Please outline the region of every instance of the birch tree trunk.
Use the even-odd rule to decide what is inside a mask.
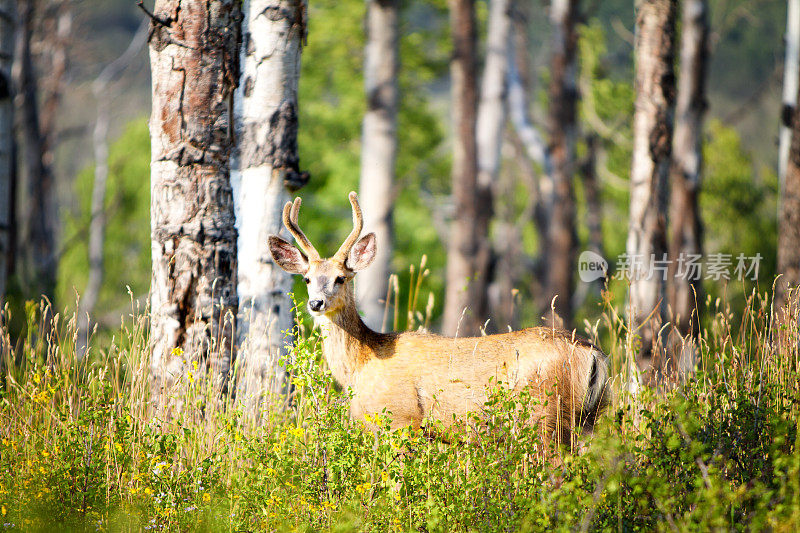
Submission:
[[[13,223],[12,214],[12,203],[14,199],[12,195],[14,188],[12,183],[14,167],[13,152],[13,97],[11,73],[14,51],[14,24],[16,17],[16,0],[1,0],[0,5],[0,308],[4,304],[5,300],[9,260],[11,252]]]
[[[544,141],[543,136],[534,125],[529,112],[529,104],[530,84],[528,47],[529,39],[527,22],[529,18],[530,4],[523,2],[515,2],[512,31],[512,44],[509,48],[508,75],[508,103],[510,119],[522,147],[529,160],[538,164],[544,172],[535,178],[533,168],[530,169],[531,179],[531,191],[534,195],[531,212],[537,233],[539,258],[534,264],[535,273],[531,289],[534,299],[535,308],[541,310],[549,307],[550,301],[546,301],[543,285],[546,277],[545,270],[547,263],[547,239],[550,213],[553,207],[548,203],[553,200],[552,173],[552,165],[549,148]]]
[[[43,295],[52,300],[55,291],[57,263],[55,254],[57,213],[55,197],[55,187],[49,138],[54,126],[55,104],[58,99],[52,95],[60,80],[58,71],[51,72],[46,99],[47,112],[42,115],[48,118],[43,121],[39,106],[39,83],[34,68],[33,54],[31,49],[35,23],[39,14],[36,10],[34,0],[22,0],[18,3],[20,16],[20,26],[17,37],[18,66],[15,73],[15,85],[19,88],[20,128],[22,132],[23,162],[25,183],[23,209],[22,236],[20,240],[22,256],[21,280],[27,292],[39,296]]]
[[[577,96],[576,69],[577,32],[576,28],[578,0],[554,0],[551,5],[551,20],[553,27],[553,54],[551,62],[551,78],[549,90],[550,105],[548,117],[553,194],[546,242],[547,259],[545,291],[548,303],[552,302],[553,308],[563,325],[568,327],[572,320],[572,301],[577,239],[575,224],[575,202],[573,180],[575,169],[576,110]],[[551,312],[548,308],[543,315],[549,318]]]
[[[785,50],[784,73],[782,101],[783,105],[783,117],[779,140],[779,155],[778,168],[779,182],[783,184],[788,164],[792,133],[792,127],[793,109],[797,104],[798,87],[800,83],[800,0],[787,0],[787,19],[785,41]]]
[[[170,407],[179,407],[170,397],[174,387],[185,386],[187,373],[196,361],[199,375],[210,373],[215,387],[223,394],[227,391],[228,374],[235,354],[234,337],[238,303],[236,289],[237,263],[233,200],[229,176],[229,156],[233,146],[231,104],[238,77],[240,11],[238,0],[210,0],[204,3],[185,0],[157,0],[151,25],[150,54],[152,75],[151,156],[151,226],[153,275],[151,285],[151,367],[153,400],[169,417]]]
[[[490,253],[488,237],[488,223],[491,207],[491,191],[479,190],[477,178],[476,118],[477,94],[477,67],[476,30],[474,0],[450,0],[450,22],[454,49],[451,64],[451,90],[453,111],[454,139],[452,174],[452,188],[455,201],[455,217],[451,227],[447,262],[445,304],[442,330],[445,335],[460,336],[477,334],[486,317],[487,299],[486,288]]]
[[[680,75],[678,82],[675,125],[672,153],[670,219],[672,226],[670,244],[671,274],[669,278],[670,300],[673,322],[683,336],[690,332],[699,333],[699,307],[694,304],[703,300],[702,279],[689,279],[673,269],[680,264],[681,256],[701,255],[703,251],[702,234],[702,224],[698,202],[703,163],[702,148],[703,118],[707,107],[705,89],[708,43],[707,0],[687,0],[683,5],[681,34]],[[685,369],[693,368],[693,362],[682,357]]]
[[[515,243],[509,242],[512,237],[513,200],[514,184],[499,184],[501,160],[501,151],[507,116],[507,95],[508,67],[511,32],[511,0],[491,0],[489,14],[486,53],[476,125],[478,164],[478,182],[479,194],[489,193],[499,204],[492,209],[498,214],[503,213],[503,218],[497,221],[498,230],[491,249],[491,267],[486,269],[492,273],[486,289],[488,301],[487,309],[491,314],[492,321],[487,328],[491,330],[504,330],[513,320],[513,295],[511,255],[515,249]]]
[[[782,198],[779,222],[778,253],[778,259],[777,272],[782,275],[777,285],[776,303],[778,307],[787,303],[788,289],[793,288],[796,292],[800,283],[800,107],[794,106],[791,123],[792,127],[791,147],[784,182],[782,188]],[[794,296],[795,303],[793,310],[797,313],[797,291]],[[800,101],[800,93],[797,100]]]
[[[638,265],[631,274],[629,319],[632,329],[642,325],[638,331],[642,341],[639,362],[642,367],[660,365],[664,361],[653,361],[655,341],[662,322],[666,317],[665,284],[666,273],[653,268],[665,259],[667,250],[666,233],[668,183],[673,127],[675,80],[674,75],[674,39],[677,2],[673,0],[639,0],[637,8],[635,51],[635,87],[636,93],[633,130],[633,146],[630,185],[630,202],[629,225],[626,249],[628,257]],[[655,311],[654,317],[642,326],[646,318]]]
[[[397,148],[397,116],[399,101],[398,78],[399,66],[399,0],[367,0],[366,41],[364,70],[367,110],[363,120],[361,162],[360,190],[363,207],[365,230],[376,234],[378,244],[376,257],[371,266],[359,274],[356,288],[360,309],[364,314],[364,322],[373,329],[382,330],[393,245],[393,230],[392,225],[394,194],[395,167]]]
[[[306,3],[302,0],[244,0],[243,43],[241,53],[242,75],[235,97],[234,117],[238,145],[234,153],[231,176],[238,233],[239,361],[237,372],[237,394],[251,414],[257,414],[265,396],[282,393],[286,384],[285,370],[280,362],[292,341],[290,331],[293,325],[292,302],[288,295],[292,286],[292,277],[274,264],[267,246],[267,236],[282,231],[282,209],[290,194],[304,185],[309,176],[299,171],[297,144],[298,110],[297,94],[300,69],[301,47],[306,35]]]

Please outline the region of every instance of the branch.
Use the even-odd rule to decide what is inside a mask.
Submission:
[[[144,5],[142,0],[138,0],[137,5],[154,23],[160,25],[164,27],[170,27],[170,21],[162,19],[158,17],[147,9]]]

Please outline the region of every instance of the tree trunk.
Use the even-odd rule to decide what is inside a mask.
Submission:
[[[95,167],[90,209],[90,219],[88,245],[89,268],[87,285],[80,299],[77,315],[78,330],[76,351],[79,358],[84,355],[88,346],[88,338],[90,334],[91,317],[98,299],[104,275],[104,239],[107,218],[105,204],[108,175],[108,130],[110,121],[111,91],[109,86],[131,61],[145,43],[148,26],[143,22],[129,45],[122,55],[106,66],[94,81],[92,88],[97,104],[96,118],[93,134],[93,140]]]
[[[632,328],[642,326],[638,331],[642,341],[639,362],[642,367],[657,367],[665,361],[654,361],[654,345],[662,323],[666,318],[665,283],[666,273],[658,269],[667,265],[663,262],[667,251],[666,235],[668,183],[673,127],[675,81],[674,76],[674,39],[677,2],[673,0],[640,0],[637,10],[635,50],[636,60],[635,88],[636,92],[633,131],[633,146],[630,185],[630,202],[629,225],[626,253],[636,266],[631,274],[629,320]],[[645,319],[655,310],[653,318],[643,325]]]
[[[211,374],[215,389],[226,394],[229,370],[235,357],[234,335],[238,303],[236,289],[237,269],[236,234],[232,193],[229,176],[229,156],[234,143],[232,132],[231,104],[238,77],[240,11],[238,0],[210,0],[206,3],[183,0],[157,0],[151,25],[150,50],[152,76],[151,155],[151,220],[152,258],[151,307],[152,391],[156,406],[168,410],[178,402],[170,398],[172,392],[186,383],[187,372],[193,371],[191,363],[198,363],[197,375]]]
[[[61,71],[51,72],[46,99],[47,112],[40,117],[38,98],[39,92],[39,81],[36,76],[31,47],[35,23],[39,14],[36,10],[36,0],[20,0],[20,29],[18,33],[17,51],[19,64],[16,73],[15,84],[19,91],[20,124],[22,133],[24,179],[26,183],[21,242],[22,256],[21,281],[26,292],[39,296],[43,295],[51,300],[54,296],[57,270],[56,245],[56,227],[58,218],[56,206],[51,144],[55,118],[55,109],[58,99],[54,95],[54,88],[59,86]]]
[[[293,304],[288,295],[292,287],[292,277],[274,264],[267,246],[267,235],[280,233],[282,227],[282,209],[290,194],[304,185],[309,175],[300,171],[297,145],[298,107],[297,97],[301,51],[306,33],[306,3],[302,0],[283,0],[277,3],[265,0],[246,0],[243,4],[243,45],[241,51],[242,75],[235,97],[235,127],[238,145],[234,153],[231,175],[238,233],[239,351],[237,394],[251,415],[257,415],[266,396],[283,392],[286,385],[286,373],[280,361],[288,352],[287,347],[292,344]]]
[[[376,257],[371,266],[359,274],[357,289],[360,310],[364,313],[364,322],[375,330],[382,330],[391,265],[390,265],[393,247],[393,230],[392,225],[394,194],[395,165],[397,149],[397,118],[399,95],[397,78],[399,69],[399,0],[367,0],[366,37],[364,72],[367,103],[367,111],[363,119],[361,161],[360,196],[362,200],[365,230],[376,234],[378,244]]]
[[[535,263],[535,272],[531,292],[534,296],[534,307],[539,310],[549,307],[550,301],[545,302],[543,285],[546,275],[545,270],[547,263],[547,238],[550,214],[552,207],[549,203],[553,200],[552,173],[552,164],[548,146],[544,142],[542,135],[533,124],[530,116],[528,97],[530,92],[529,81],[528,32],[529,4],[522,2],[515,2],[513,20],[513,42],[509,49],[508,74],[508,102],[510,119],[519,140],[529,160],[538,164],[544,172],[537,178],[528,179],[534,187],[530,190],[535,193],[531,210],[533,221],[536,227],[538,240],[538,259]],[[530,174],[534,172],[531,167]]]
[[[477,179],[479,194],[489,193],[500,201],[496,207],[503,212],[504,218],[497,221],[498,231],[491,247],[491,266],[487,265],[487,312],[491,312],[492,321],[486,327],[492,331],[503,330],[512,322],[511,312],[513,308],[512,292],[514,287],[509,285],[512,266],[506,261],[513,248],[513,244],[507,241],[513,237],[510,233],[510,223],[513,218],[513,183],[500,186],[499,179],[501,160],[501,151],[507,116],[507,78],[511,29],[511,0],[491,0],[490,5],[485,62],[476,122],[478,173]],[[503,193],[502,197],[498,198],[498,193]]]
[[[454,49],[451,64],[451,86],[454,132],[454,150],[452,170],[452,188],[455,201],[455,216],[451,228],[447,263],[445,305],[442,329],[445,335],[461,336],[478,334],[486,317],[487,305],[487,279],[490,255],[488,233],[488,222],[491,215],[491,191],[481,189],[477,180],[476,118],[477,95],[476,75],[477,63],[475,9],[473,0],[450,0],[450,21]]]
[[[783,114],[779,140],[779,155],[778,168],[779,182],[783,184],[788,163],[792,133],[792,123],[793,109],[797,103],[798,87],[800,83],[800,0],[787,0],[787,22],[785,40],[785,50],[784,73],[782,103],[783,101]]]
[[[701,256],[703,252],[702,233],[702,224],[698,202],[702,170],[702,145],[703,119],[706,109],[705,86],[708,46],[707,0],[688,0],[683,5],[681,39],[680,76],[677,95],[675,125],[672,153],[670,219],[672,226],[670,245],[671,273],[669,277],[669,298],[672,314],[672,323],[676,325],[680,334],[685,337],[688,333],[699,334],[699,317],[700,307],[695,304],[703,300],[702,279],[690,279],[675,269],[689,256]],[[685,370],[693,368],[693,357],[683,357],[681,365]]]
[[[598,140],[595,134],[588,134],[585,140],[587,153],[585,157],[580,163],[580,170],[586,207],[586,224],[588,232],[587,250],[593,252],[601,257],[605,257],[602,229],[602,204],[601,193],[597,178],[597,162]],[[584,303],[590,294],[599,295],[606,286],[607,276],[602,276],[593,281],[587,282],[582,280],[576,289],[572,299],[572,309],[578,309]]]
[[[576,109],[577,97],[576,72],[577,31],[576,27],[578,0],[554,0],[551,5],[551,20],[554,31],[550,86],[549,90],[550,106],[548,117],[548,126],[550,137],[550,154],[552,165],[551,179],[553,187],[552,209],[547,232],[547,260],[545,291],[548,305],[552,302],[553,308],[544,310],[544,316],[550,318],[553,311],[561,318],[553,321],[569,327],[572,320],[572,300],[577,240],[575,225],[575,201],[573,183],[575,168]]]
[[[5,302],[8,269],[10,261],[13,225],[12,212],[12,204],[15,200],[12,195],[14,188],[12,184],[14,174],[13,143],[13,96],[11,76],[11,69],[14,52],[14,24],[16,17],[16,0],[1,0],[0,5],[0,309]]]
[[[797,312],[798,285],[800,285],[800,106],[794,106],[791,124],[792,128],[791,145],[784,183],[782,189],[782,198],[779,222],[778,253],[777,272],[782,275],[777,285],[776,308],[787,304],[788,289],[795,289],[793,298],[795,303],[793,310]],[[797,100],[800,101],[800,93]]]

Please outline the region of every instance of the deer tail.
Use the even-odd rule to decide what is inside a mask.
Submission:
[[[594,348],[590,353],[591,361],[591,366],[586,378],[586,391],[581,411],[581,418],[584,429],[591,430],[593,427],[598,416],[610,404],[611,398],[611,390],[608,383],[609,375],[605,354],[598,349]]]

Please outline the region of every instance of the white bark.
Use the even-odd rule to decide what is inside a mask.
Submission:
[[[681,254],[702,254],[702,220],[698,202],[703,164],[702,147],[703,120],[706,109],[705,81],[707,68],[708,42],[707,0],[687,0],[683,6],[681,38],[680,76],[678,86],[672,156],[670,219],[672,227],[670,247],[671,269],[675,267]],[[696,308],[695,303],[703,300],[702,284],[700,280],[691,280],[673,274],[669,278],[669,298],[672,314],[672,321],[682,336],[692,333],[692,339],[699,335],[701,306]],[[679,368],[683,371],[693,370],[696,347],[693,342],[685,342],[681,339],[674,346],[675,351],[680,350]]]
[[[267,236],[282,231],[281,213],[284,204],[290,197],[290,193],[303,185],[306,176],[298,170],[297,143],[297,93],[302,42],[305,36],[305,2],[301,0],[244,0],[243,5],[243,37],[241,53],[241,80],[234,97],[234,119],[237,142],[231,173],[238,238],[239,354],[237,395],[251,410],[258,409],[265,394],[282,392],[286,384],[285,371],[280,363],[292,341],[290,331],[293,325],[292,302],[288,295],[292,286],[292,277],[274,264],[267,246]]]
[[[782,100],[784,108],[784,119],[791,114],[787,111],[797,105],[798,87],[800,80],[800,0],[788,0],[787,13],[787,26],[785,38],[785,56],[783,90]],[[779,178],[781,185],[784,181],[790,149],[792,130],[790,124],[784,123],[781,127],[779,141]]]
[[[399,0],[368,0],[367,7],[365,60],[364,70],[367,111],[363,119],[362,134],[360,196],[362,200],[365,232],[375,232],[378,244],[376,257],[371,266],[359,274],[356,285],[359,308],[363,313],[364,322],[372,329],[380,331],[384,328],[383,319],[386,308],[386,297],[391,269],[390,265],[393,247],[393,232],[392,223],[394,196],[395,167],[397,148],[397,116],[399,101],[399,94],[397,78],[399,69]]]
[[[550,176],[552,169],[548,150],[542,135],[533,124],[529,114],[527,89],[524,84],[517,65],[518,58],[515,46],[509,46],[508,75],[508,108],[511,121],[530,159],[542,167],[546,175]]]
[[[496,182],[499,171],[501,158],[502,135],[506,120],[506,88],[510,41],[510,0],[491,0],[490,7],[485,62],[478,108],[476,132],[478,165],[478,182],[480,187],[490,187]]]
[[[13,102],[11,72],[15,39],[14,34],[14,22],[16,15],[16,0],[1,0],[0,5],[0,308],[5,301],[7,270],[11,250],[13,221],[11,217],[13,200],[11,196],[13,189],[12,183],[13,169]]]
[[[184,394],[173,394],[175,390],[190,385],[189,372],[210,375],[219,394],[227,394],[229,373],[235,356],[234,338],[238,305],[236,290],[236,235],[232,193],[230,185],[230,155],[233,144],[230,102],[237,82],[239,47],[239,0],[210,0],[206,2],[187,0],[156,0],[149,39],[152,76],[151,153],[151,238],[152,264],[150,334],[152,391],[155,402],[166,411],[156,416],[170,416],[173,408],[179,408]]]
[[[667,198],[674,111],[674,36],[676,0],[641,0],[637,8],[636,63],[635,87],[636,94],[633,129],[633,147],[630,186],[630,205],[628,237],[626,247],[627,254],[641,264],[642,272],[634,272],[631,282],[629,316],[633,327],[640,326],[653,310],[659,309],[651,323],[639,331],[642,338],[642,364],[646,366],[651,362],[653,341],[666,314],[665,279],[660,272],[652,270],[653,259],[661,261],[667,250],[666,241]]]

